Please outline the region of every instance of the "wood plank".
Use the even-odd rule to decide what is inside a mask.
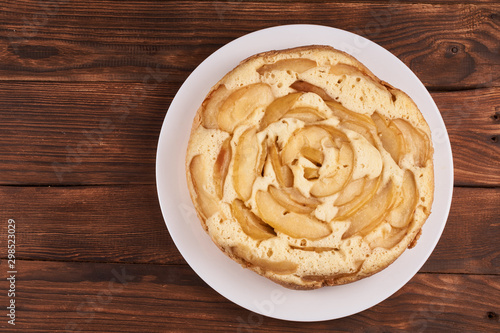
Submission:
[[[128,265],[85,263],[19,261],[16,279],[16,328],[24,332],[57,331],[156,332],[172,331],[251,332],[255,331],[282,332],[326,331],[335,327],[335,331],[351,331],[354,326],[360,331],[372,331],[374,326],[383,331],[495,331],[499,328],[498,314],[500,310],[498,303],[500,295],[500,277],[496,275],[417,274],[406,286],[383,302],[361,313],[333,321],[302,323],[278,320],[253,313],[236,305],[222,297],[208,286],[188,266]],[[0,281],[0,290],[8,290],[7,282],[3,277]],[[0,302],[5,305],[8,301],[6,293],[1,292]],[[2,261],[0,268],[2,272],[6,272],[6,264]],[[5,317],[0,324],[4,329],[8,325]],[[278,291],[285,290],[277,286]]]
[[[474,186],[498,186],[500,181],[500,93],[497,89],[477,89],[469,91],[459,91],[451,93],[445,92],[433,92],[432,96],[438,107],[444,120],[451,142],[454,166],[455,185]]]
[[[157,200],[155,187],[151,185],[137,186],[62,187],[20,187],[4,186],[0,187],[0,201],[3,205],[0,215],[0,221],[6,221],[10,218],[16,220],[18,247],[17,254],[19,258],[35,260],[88,261],[133,263],[180,264],[185,263],[172,241],[163,220]],[[434,252],[424,267],[423,272],[446,273],[500,274],[500,252],[497,241],[500,237],[500,211],[497,206],[500,201],[500,189],[456,188],[450,215],[442,238]],[[0,235],[6,235],[7,223],[0,223]],[[1,257],[5,257],[5,252],[0,252]]]
[[[180,87],[179,83],[171,82],[164,72],[158,71],[147,75],[144,83],[100,83],[14,82],[0,82],[0,184],[38,184],[42,185],[63,184],[153,184],[157,142],[163,120],[172,99]],[[432,94],[443,116],[451,139],[455,165],[455,181],[456,185],[479,186],[500,186],[500,136],[500,88],[489,88],[464,91],[436,92]]]
[[[499,70],[500,63],[499,40],[500,5],[493,3],[438,4],[434,3],[369,3],[310,2],[220,1],[216,2],[194,1],[161,2],[149,1],[127,1],[115,2],[92,0],[83,4],[54,1],[47,5],[33,1],[18,1],[3,5],[3,24],[0,30],[0,80],[115,81],[140,81],[147,72],[147,67],[157,67],[167,71],[172,79],[182,82],[193,69],[210,54],[228,42],[249,32],[278,25],[302,23],[336,27],[365,36],[386,48],[409,66],[429,89],[458,89],[482,86],[498,86],[500,81]],[[358,41],[352,52],[362,52],[363,46]]]
[[[489,273],[500,274],[500,248],[497,243],[500,238],[500,212],[499,208],[500,198],[500,188],[481,189],[477,188],[465,188],[455,187],[449,217],[442,236],[431,256],[421,270],[423,272],[470,273],[488,274]]]

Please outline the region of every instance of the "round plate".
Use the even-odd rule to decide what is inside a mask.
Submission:
[[[388,51],[363,37],[341,30],[328,27],[312,25],[288,25],[269,28],[251,33],[235,40],[216,51],[194,70],[181,87],[171,104],[164,121],[158,143],[156,167],[157,189],[161,208],[166,225],[178,249],[193,270],[209,285],[220,294],[238,305],[259,314],[280,319],[298,321],[319,321],[339,318],[357,313],[377,304],[396,292],[415,275],[428,258],[439,240],[446,222],[451,202],[453,186],[453,170],[451,150],[447,132],[439,111],[425,87],[408,67]],[[408,250],[386,269],[372,276],[350,284],[323,288],[310,291],[299,291],[286,289],[251,271],[243,268],[220,251],[203,229],[197,217],[187,189],[185,170],[185,154],[194,116],[211,87],[243,60],[259,52],[288,48],[311,44],[328,45],[351,54],[368,67],[376,76],[407,93],[416,103],[430,126],[434,148],[435,196],[431,214],[423,228],[422,234],[415,248]]]

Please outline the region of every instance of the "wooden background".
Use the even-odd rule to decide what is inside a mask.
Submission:
[[[355,332],[491,332],[500,330],[500,209],[500,5],[495,1],[362,1],[217,1],[40,1],[18,0],[0,2],[0,310],[0,331],[41,332],[45,331],[154,332],[188,331],[269,332],[342,331]],[[177,90],[194,68],[219,47],[243,35],[262,28],[293,23],[321,24],[361,34],[391,51],[415,72],[432,94],[447,125],[454,155],[455,187],[451,213],[442,238],[428,262],[406,286],[385,301],[364,312],[340,320],[311,323],[286,322],[254,314],[226,300],[203,282],[186,264],[170,238],[160,212],[155,187],[155,155],[158,136],[166,111]],[[17,240],[16,327],[7,324],[7,219],[15,219]]]

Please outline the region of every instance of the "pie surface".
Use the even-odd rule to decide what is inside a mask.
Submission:
[[[297,289],[311,289],[352,282],[371,275],[387,267],[408,248],[414,245],[429,214],[433,199],[433,152],[429,127],[414,102],[403,92],[378,79],[363,65],[351,56],[327,46],[308,46],[259,54],[247,59],[221,79],[209,92],[194,119],[186,156],[186,172],[189,191],[202,225],[217,246],[235,261],[286,287]]]

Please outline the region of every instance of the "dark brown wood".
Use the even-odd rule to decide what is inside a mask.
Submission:
[[[185,263],[172,241],[163,220],[157,200],[154,185],[134,186],[124,186],[72,187],[18,187],[6,186],[0,187],[0,202],[4,203],[0,215],[0,221],[6,221],[11,218],[16,220],[18,245],[17,253],[19,258],[36,260],[90,261],[109,262],[172,264],[181,264]],[[497,206],[500,201],[500,189],[455,188],[454,197],[450,216],[442,238],[433,254],[423,268],[423,272],[445,273],[500,274],[500,251],[497,241],[500,237],[500,211]],[[6,223],[0,225],[0,234],[6,234]]]
[[[500,332],[500,249],[498,245],[500,225],[500,37],[500,4],[494,0],[358,1],[211,1],[44,1],[0,1],[0,237],[0,300],[0,332],[54,332],[310,332],[336,331],[353,332]],[[218,295],[191,270],[175,247],[161,215],[155,188],[155,156],[158,137],[165,114],[177,90],[195,67],[218,48],[239,37],[262,28],[294,23],[326,25],[360,34],[388,49],[411,68],[429,89],[443,116],[452,143],[455,171],[454,198],[446,228],[433,254],[415,277],[397,293],[369,310],[340,320],[312,323],[297,323],[267,318],[246,310]],[[8,285],[5,238],[9,218],[16,220],[16,327],[7,324]],[[363,46],[357,42],[351,53],[363,52]]]
[[[421,270],[423,272],[466,273],[486,274],[491,273],[500,274],[500,248],[498,244],[500,237],[500,210],[498,206],[500,202],[500,188],[465,188],[455,187],[450,214],[442,236],[432,255]]]
[[[209,287],[188,266],[156,265],[128,265],[64,262],[43,262],[19,261],[16,287],[19,291],[16,296],[16,329],[26,332],[50,331],[161,332],[169,331],[256,332],[352,331],[354,327],[360,332],[399,331],[494,331],[499,329],[498,315],[500,311],[498,300],[500,296],[500,276],[491,275],[417,274],[406,286],[383,302],[359,314],[332,321],[306,323],[283,321],[252,313],[230,302]],[[0,289],[5,290],[8,282],[3,278],[0,282]],[[0,302],[5,305],[6,295],[0,293]],[[5,272],[7,266],[2,262],[0,269]],[[4,319],[0,324],[4,329],[7,324]]]
[[[460,89],[481,86],[499,86],[499,30],[500,6],[496,4],[428,4],[393,1],[382,3],[297,2],[193,1],[160,2],[152,1],[123,1],[119,3],[94,0],[78,5],[64,1],[54,1],[47,5],[30,1],[17,1],[2,5],[2,28],[0,32],[0,80],[107,81],[141,81],[149,67],[160,68],[168,72],[172,80],[182,82],[193,69],[210,54],[226,43],[249,32],[278,25],[304,23],[338,27],[364,36],[382,45],[405,62],[430,89]],[[362,52],[362,45],[355,51]]]
[[[109,83],[5,82],[0,82],[0,171],[0,184],[150,184],[156,182],[154,173],[157,142],[163,120],[172,99],[180,86],[176,83],[168,81],[168,75],[160,71],[147,77],[146,83]],[[455,181],[456,185],[491,186],[500,186],[500,174],[497,169],[500,164],[500,123],[499,116],[500,88],[448,92],[436,92],[432,94],[442,114],[451,139],[455,165]]]
[[[500,91],[496,89],[476,89],[468,91],[444,92],[434,92],[432,95],[443,117],[451,141],[454,166],[455,185],[471,186],[499,186],[500,180]]]

